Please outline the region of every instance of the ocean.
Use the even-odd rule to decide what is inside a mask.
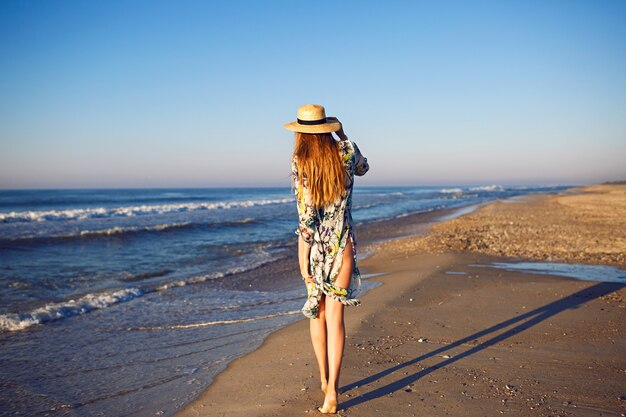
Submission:
[[[299,277],[295,252],[297,216],[293,195],[289,188],[139,189],[0,190],[0,415],[170,416],[194,399],[230,361],[258,347],[268,334],[303,317],[300,311],[307,294]],[[570,186],[553,187],[482,185],[470,187],[359,187],[357,183],[352,203],[358,243],[359,230],[382,222],[426,212],[458,213],[489,201],[536,193],[560,193]],[[363,291],[377,285],[364,279]]]

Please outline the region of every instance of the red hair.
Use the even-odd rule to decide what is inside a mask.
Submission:
[[[314,134],[296,132],[296,138],[293,156],[297,159],[297,179],[302,184],[306,184],[311,201],[318,208],[334,202],[345,195],[345,172],[340,153],[339,145],[330,133]]]

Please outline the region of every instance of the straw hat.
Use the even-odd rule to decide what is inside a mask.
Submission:
[[[297,120],[293,122],[284,125],[285,128],[296,132],[307,133],[327,133],[339,131],[342,125],[333,119],[327,120],[324,107],[320,105],[312,104],[307,104],[298,108],[297,115]]]

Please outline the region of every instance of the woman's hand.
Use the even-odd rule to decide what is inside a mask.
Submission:
[[[342,140],[347,140],[348,138],[345,134],[343,130],[343,126],[339,120],[335,117],[327,117],[327,121],[331,122],[335,122],[340,124],[340,129],[334,133]]]
[[[311,275],[302,274],[302,277],[306,285],[307,284],[315,283],[315,280],[313,276]]]
[[[308,246],[301,236],[299,236],[298,243],[298,252],[299,264],[302,278],[306,284],[311,283],[315,281],[310,272],[310,263],[309,259],[310,251],[310,246]]]

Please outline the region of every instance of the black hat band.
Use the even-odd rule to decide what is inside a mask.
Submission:
[[[306,120],[302,120],[298,118],[297,120],[298,124],[303,125],[318,125],[323,124],[327,122],[327,120],[326,118],[317,120],[310,120],[312,121]]]

